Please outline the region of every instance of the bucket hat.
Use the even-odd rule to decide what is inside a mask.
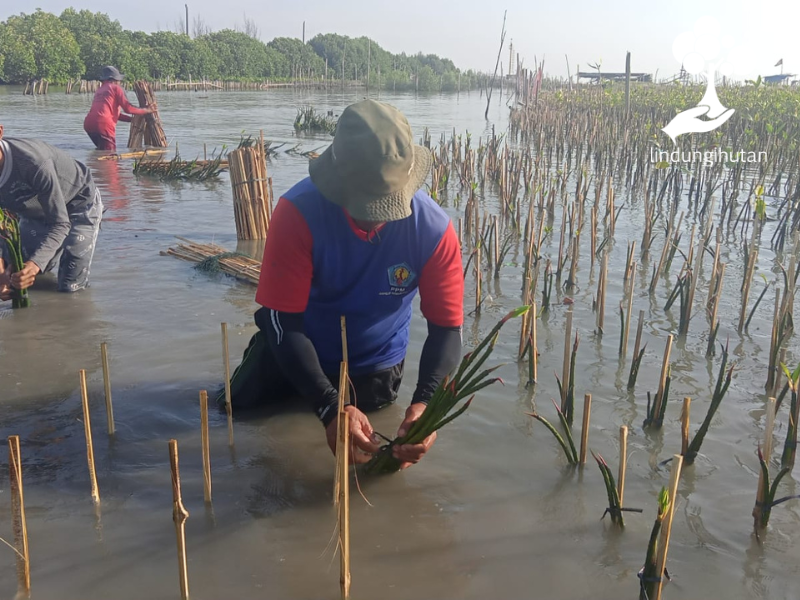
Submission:
[[[120,81],[124,79],[124,77],[115,66],[104,66],[101,71],[100,78],[102,81],[111,80]]]
[[[430,150],[414,143],[411,128],[405,116],[392,105],[372,100],[365,100],[346,107],[339,119],[332,144],[317,158],[309,163],[309,173],[312,181],[323,195],[332,202],[345,208],[354,219],[370,221],[395,221],[411,216],[411,199],[424,183],[431,169],[432,157]]]

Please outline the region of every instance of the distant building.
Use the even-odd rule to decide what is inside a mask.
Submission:
[[[763,80],[765,84],[778,85],[787,85],[791,83],[794,84],[788,80],[796,76],[793,74],[777,74],[773,75],[764,76]]]

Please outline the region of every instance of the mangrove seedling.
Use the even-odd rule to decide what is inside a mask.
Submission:
[[[563,437],[548,420],[537,412],[527,414],[543,424],[554,436],[564,451],[569,465],[577,465],[579,461],[578,453],[575,446],[570,426],[563,412],[556,402],[552,401],[557,412],[564,433]]]
[[[6,210],[0,209],[0,240],[4,241],[7,248],[10,259],[10,269],[12,273],[16,272],[22,269],[24,264],[18,218],[12,213]],[[14,290],[12,297],[12,308],[25,308],[30,306],[27,289]]]
[[[520,316],[529,310],[529,306],[522,306],[510,312],[498,322],[483,341],[471,352],[464,356],[455,374],[447,377],[437,387],[426,408],[418,420],[414,422],[405,436],[396,438],[383,447],[379,451],[365,467],[366,473],[373,474],[394,472],[400,469],[400,462],[392,455],[393,448],[399,445],[420,443],[433,433],[465,412],[474,398],[474,394],[482,389],[502,380],[498,377],[488,377],[501,365],[479,371],[491,354],[497,341],[500,330],[509,320]],[[460,407],[455,409],[460,402]]]
[[[592,455],[596,461],[603,477],[609,504],[602,515],[601,520],[608,514],[609,514],[613,523],[624,529],[624,522],[622,512],[633,512],[642,513],[643,509],[627,508],[622,507],[616,482],[610,467],[600,454],[595,454],[592,450]]]
[[[799,499],[800,495],[794,495],[785,497],[775,500],[778,485],[782,479],[786,475],[791,471],[791,467],[782,467],[776,476],[774,481],[770,482],[769,468],[759,444],[758,451],[758,455],[761,473],[759,496],[761,500],[756,502],[753,512],[755,531],[766,529],[771,515],[771,509],[775,506],[792,499]]]
[[[723,399],[731,383],[732,374],[734,366],[727,368],[728,354],[727,342],[725,346],[720,345],[722,350],[722,359],[715,388],[709,408],[705,418],[701,426],[690,443],[684,457],[684,463],[688,465],[693,463],[699,452],[701,446],[710,426],[711,422]]]
[[[796,452],[798,432],[798,420],[800,420],[800,405],[798,402],[798,382],[800,382],[800,364],[796,367],[794,371],[790,372],[784,363],[781,365],[787,378],[787,384],[791,393],[791,397],[789,415],[789,424],[787,430],[787,435],[781,459],[781,466],[790,470],[794,467]]]
[[[330,135],[334,135],[336,128],[337,120],[330,116],[325,116],[318,114],[314,108],[310,106],[306,106],[298,109],[298,113],[294,122],[294,128],[296,133],[326,133]]]
[[[647,416],[643,424],[644,428],[652,426],[658,429],[663,425],[668,399],[671,380],[671,367],[668,367],[665,382],[663,394],[660,404],[660,410],[658,410],[659,401],[659,396],[657,392],[654,401],[651,401],[651,392],[647,393],[648,402],[647,403]],[[657,409],[659,414],[656,414]]]
[[[670,505],[670,501],[668,492],[666,488],[662,487],[658,499],[658,512],[652,529],[647,548],[645,562],[643,568],[639,571],[640,587],[639,600],[650,600],[655,597],[657,587],[661,578],[658,573],[658,551],[659,539],[663,522],[668,513]],[[668,577],[666,570],[664,575]]]
[[[641,363],[646,349],[647,344],[645,344],[640,350],[637,356],[634,356],[632,362],[627,385],[628,390],[634,389],[640,368]]]
[[[570,359],[569,379],[565,395],[563,392],[563,385],[561,380],[556,373],[556,377],[560,396],[564,399],[561,409],[570,427],[572,426],[574,415],[574,388],[576,356],[579,345],[579,336],[576,332]]]

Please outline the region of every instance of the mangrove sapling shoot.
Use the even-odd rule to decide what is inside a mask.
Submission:
[[[579,336],[576,332],[572,347],[572,351],[569,357],[565,355],[565,366],[564,376],[566,379],[566,387],[562,381],[556,374],[557,383],[562,400],[561,409],[567,419],[568,424],[572,426],[574,415],[574,387],[576,357],[579,344]],[[568,351],[569,345],[565,345],[565,351]]]
[[[651,397],[648,391],[648,398],[647,417],[644,422],[645,427],[653,426],[658,429],[662,426],[667,404],[671,378],[669,361],[673,339],[673,335],[669,335],[666,343],[659,383],[659,387],[654,400],[651,405]]]
[[[728,356],[728,347],[726,342],[725,346],[721,346],[722,354],[722,358],[715,388],[709,408],[705,418],[703,422],[686,450],[682,452],[686,464],[691,466],[697,456],[710,426],[711,422],[721,403],[730,385],[734,366],[727,368]]]
[[[640,349],[644,317],[645,311],[640,309],[639,314],[634,348],[633,359],[631,366],[627,387],[629,390],[634,388],[643,356],[645,351],[646,345]]]
[[[673,457],[670,481],[669,486],[669,505],[660,534],[656,573],[656,587],[655,600],[661,600],[661,596],[664,579],[666,575],[666,562],[670,543],[671,531],[676,505],[678,486],[683,463],[683,458],[679,455],[674,455]]]
[[[552,424],[544,417],[537,412],[527,414],[543,424],[554,436],[564,451],[569,465],[579,465],[579,456],[575,446],[570,426],[564,414],[558,404],[553,400],[554,406],[557,412],[564,435],[562,436]]]
[[[643,509],[628,508],[624,508],[619,494],[619,490],[610,467],[601,455],[597,454],[592,451],[592,455],[597,463],[603,477],[609,503],[602,516],[601,521],[608,513],[611,517],[613,523],[624,529],[623,512],[629,512],[642,513]]]
[[[418,420],[414,422],[405,436],[396,438],[382,448],[365,467],[366,472],[372,474],[393,472],[399,469],[400,463],[392,454],[393,446],[420,443],[433,433],[465,412],[477,392],[484,388],[503,380],[498,377],[488,377],[501,365],[479,371],[493,351],[498,339],[500,329],[511,319],[521,316],[529,310],[529,306],[522,306],[510,312],[498,322],[483,341],[471,352],[464,356],[455,374],[451,377],[445,377],[434,392],[425,410]],[[460,407],[455,409],[460,402]]]
[[[23,269],[24,263],[19,226],[19,220],[15,215],[8,211],[0,208],[0,239],[5,243],[10,259],[10,270],[12,274]],[[26,308],[30,306],[27,289],[14,290],[12,296],[12,308]]]
[[[670,506],[670,500],[668,492],[666,488],[662,487],[659,493],[657,515],[652,529],[647,548],[644,566],[639,572],[640,586],[639,600],[650,600],[655,597],[657,585],[662,576],[658,571],[658,561],[659,539],[663,523]]]

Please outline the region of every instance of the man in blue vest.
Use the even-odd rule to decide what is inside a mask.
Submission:
[[[370,99],[349,106],[340,117],[332,145],[309,165],[310,177],[299,182],[281,197],[274,211],[264,253],[256,300],[261,306],[254,318],[259,328],[231,380],[233,410],[299,396],[308,401],[325,428],[328,445],[335,450],[339,367],[342,357],[340,316],[346,316],[351,392],[348,410],[355,463],[367,462],[379,448],[379,441],[365,413],[391,404],[397,399],[408,344],[413,298],[419,290],[422,314],[427,319],[428,333],[421,355],[417,386],[397,434],[402,436],[422,412],[440,381],[459,363],[461,349],[461,327],[463,320],[463,281],[460,245],[449,216],[421,189],[431,169],[432,157],[428,149],[414,144],[411,129],[405,117],[396,108]],[[435,441],[436,433],[420,444],[395,447],[393,452],[404,468],[419,461]]]

